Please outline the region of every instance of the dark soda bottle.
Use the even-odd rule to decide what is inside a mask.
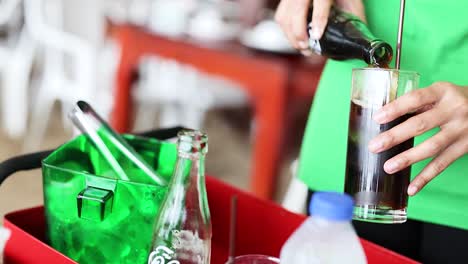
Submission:
[[[342,11],[332,6],[329,17],[327,26],[322,37],[318,40],[311,38],[311,28],[310,24],[312,16],[312,7],[309,11],[308,24],[309,42],[309,46],[312,51],[316,53],[336,60],[359,59],[364,61],[370,65],[385,68],[387,68],[393,56],[393,51],[390,45],[384,41],[377,38],[372,34],[366,24],[356,16]]]

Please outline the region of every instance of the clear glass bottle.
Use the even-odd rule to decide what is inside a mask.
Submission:
[[[212,230],[205,183],[204,161],[208,148],[208,139],[206,135],[198,131],[190,130],[182,130],[178,136],[178,158],[173,177],[170,184],[169,191],[158,217],[155,229],[154,239],[148,260],[148,264],[158,264],[162,263],[171,264],[210,264]]]

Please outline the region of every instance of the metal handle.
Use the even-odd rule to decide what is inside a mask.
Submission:
[[[4,161],[0,163],[0,185],[11,175],[19,171],[31,170],[40,168],[42,160],[51,154],[56,149],[47,150],[13,157]],[[151,138],[154,138],[160,140],[164,140],[176,137],[179,131],[185,128],[178,125],[178,127],[148,131],[139,133],[135,133],[135,135]]]

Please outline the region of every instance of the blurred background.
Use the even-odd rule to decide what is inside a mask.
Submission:
[[[208,133],[210,149],[207,158],[207,174],[219,178],[264,198],[282,203],[291,180],[308,114],[323,63],[320,57],[303,58],[290,47],[278,26],[273,20],[274,11],[279,1],[254,0],[0,0],[0,161],[20,154],[53,148],[73,138],[74,130],[66,115],[77,100],[86,100],[120,132],[141,131],[178,125],[199,129]],[[42,203],[42,185],[40,171],[17,173],[0,186],[0,214]]]

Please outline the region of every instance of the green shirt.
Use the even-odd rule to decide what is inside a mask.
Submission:
[[[468,85],[468,0],[412,0],[406,2],[406,7],[401,64],[401,69],[420,72],[420,87],[425,87],[437,81],[447,81],[460,85]],[[299,176],[312,190],[343,191],[346,160],[346,154],[351,77],[352,68],[367,66],[358,61],[341,62],[329,60],[326,65],[314,101],[306,131],[301,152]],[[409,199],[408,216],[413,219],[461,228],[468,229],[468,155],[465,154],[431,182],[417,195]],[[396,44],[400,0],[364,0],[367,19],[370,29],[377,37],[385,40],[389,43]],[[412,179],[430,162],[429,158],[412,166]],[[438,131],[434,129],[416,138],[415,144],[420,143]]]

